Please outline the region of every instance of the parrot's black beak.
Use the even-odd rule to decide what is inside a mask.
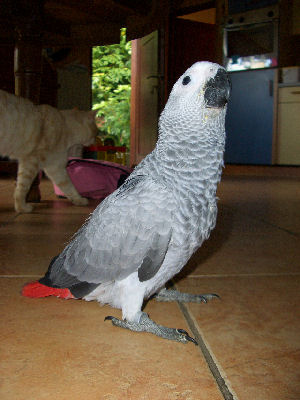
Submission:
[[[229,99],[231,90],[231,82],[227,73],[224,68],[219,68],[216,74],[213,78],[209,79],[204,88],[204,99],[207,107],[212,108],[223,108],[227,103]]]

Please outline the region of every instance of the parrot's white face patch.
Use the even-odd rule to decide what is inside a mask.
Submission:
[[[186,110],[188,103],[188,108],[193,109],[196,107],[202,106],[206,108],[213,108],[220,109],[224,107],[228,100],[230,91],[230,84],[229,79],[225,70],[217,64],[204,61],[206,62],[198,62],[192,65],[178,80],[174,85],[168,101],[170,107],[178,110]]]
[[[175,84],[172,92],[176,95],[182,95],[186,92],[191,92],[195,90],[203,88],[207,81],[215,76],[219,68],[220,68],[218,64],[211,63],[207,62],[197,62],[190,67],[178,80]]]

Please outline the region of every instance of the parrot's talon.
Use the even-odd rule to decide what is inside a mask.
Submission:
[[[177,329],[178,332],[183,334],[188,335],[188,334],[185,330],[181,329]]]
[[[115,317],[111,316],[106,316],[104,319],[104,321],[109,320],[111,320]]]
[[[198,345],[197,341],[193,338],[190,336],[189,335],[185,330],[181,329],[177,329],[177,332],[183,335],[186,340],[191,342],[195,344],[196,345]]]
[[[166,339],[173,340],[180,342],[185,344],[192,341],[196,345],[198,345],[194,338],[190,337],[186,331],[182,329],[177,329],[165,327],[157,324],[152,320],[151,320],[147,314],[143,312],[139,322],[130,322],[125,320],[121,320],[117,318],[111,316],[105,317],[105,320],[111,320],[113,325],[127,329],[137,332],[147,332]]]
[[[186,336],[186,338],[187,340],[192,342],[193,343],[197,346],[198,346],[198,342],[193,338],[189,336]]]

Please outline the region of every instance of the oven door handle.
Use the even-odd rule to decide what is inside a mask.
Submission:
[[[274,82],[273,80],[269,80],[269,96],[272,97],[273,97],[274,91]]]

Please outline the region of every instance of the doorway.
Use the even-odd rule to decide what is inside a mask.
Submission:
[[[173,86],[176,81],[185,70],[195,62],[204,60],[217,62],[217,31],[215,23],[215,9],[197,12],[179,17],[172,17],[164,30],[156,31],[142,38],[132,41],[132,68],[131,119],[131,132],[130,165],[136,165],[148,154],[152,151],[155,146],[158,136],[158,118]],[[199,22],[204,20],[209,22]]]
[[[97,46],[92,48],[92,109],[98,111],[97,116],[97,124],[99,131],[99,141],[107,141],[115,146],[126,146],[129,150],[130,142],[130,105],[131,83],[131,42],[126,42],[126,30],[125,28],[120,31],[120,43],[106,46]]]

